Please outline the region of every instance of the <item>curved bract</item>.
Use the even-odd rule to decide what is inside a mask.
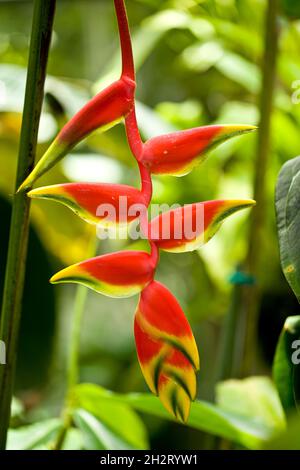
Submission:
[[[213,200],[186,205],[163,213],[151,221],[148,228],[148,235],[151,240],[154,241],[157,247],[165,251],[176,252],[183,252],[192,251],[200,247],[211,239],[221,226],[223,221],[228,217],[236,212],[250,207],[256,204],[254,200]]]
[[[143,291],[136,311],[134,328],[137,352],[142,371],[146,381],[152,392],[158,395],[166,409],[178,419],[184,422],[188,419],[191,401],[195,399],[196,393],[196,373],[200,365],[197,346],[189,324],[178,302],[167,288],[154,280]]]
[[[138,208],[147,208],[147,200],[144,194],[134,187],[123,185],[99,183],[69,183],[39,188],[29,192],[28,195],[33,198],[53,200],[67,206],[86,222],[93,224],[99,224],[105,227],[113,225],[125,225],[136,219],[139,215]]]
[[[188,174],[191,170],[206,159],[208,152],[220,144],[233,137],[256,130],[256,127],[247,125],[214,125],[212,126],[205,126],[154,137],[146,142],[143,147],[139,160],[154,174],[181,176]]]
[[[134,102],[135,82],[126,77],[122,77],[97,95],[92,99],[79,111],[74,116],[62,129],[57,136],[44,155],[39,161],[33,170],[20,187],[18,191],[30,189],[34,182],[66,155],[71,149],[93,131],[99,129],[105,130],[117,123],[130,112]]]
[[[153,280],[156,266],[155,260],[148,253],[139,251],[126,251],[122,252],[118,252],[96,257],[68,267],[55,274],[49,281],[55,284],[60,283],[76,283],[84,285],[102,294],[112,297],[129,297],[141,292],[144,287]]]

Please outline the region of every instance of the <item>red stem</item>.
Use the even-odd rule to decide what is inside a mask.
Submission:
[[[138,163],[141,179],[141,190],[145,197],[146,206],[148,206],[152,197],[152,181],[150,172],[140,163],[143,151],[143,142],[140,135],[136,117],[135,106],[125,119],[126,129],[127,136],[130,148]],[[114,2],[118,23],[121,49],[122,55],[122,77],[125,77],[135,81],[135,72],[132,45],[126,9],[124,0],[114,0]],[[151,258],[155,267],[157,265],[159,257],[159,251],[155,243],[151,241],[149,241],[151,249]],[[148,216],[145,221],[141,221],[147,234],[148,224]]]
[[[135,82],[135,75],[133,55],[131,39],[128,21],[124,0],[114,0],[114,3],[117,17],[119,32],[121,49],[122,53],[122,75],[129,78]]]
[[[137,122],[136,116],[135,105],[130,112],[126,117],[125,120],[126,131],[129,145],[131,150],[137,161],[140,161],[142,156],[143,150],[143,142],[141,138]]]
[[[150,203],[151,202],[153,189],[152,181],[150,173],[147,168],[143,166],[139,161],[138,163],[141,180],[141,191],[145,198],[145,203],[148,207]]]
[[[153,263],[154,266],[156,267],[158,263],[159,259],[159,251],[157,246],[154,242],[149,240],[150,245],[151,249],[151,259]]]

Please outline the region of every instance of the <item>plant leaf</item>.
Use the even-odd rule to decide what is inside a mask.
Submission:
[[[83,436],[81,430],[80,430],[76,428],[72,427],[68,429],[62,445],[62,450],[82,450],[84,446],[83,443]]]
[[[273,377],[279,393],[282,404],[285,410],[290,411],[297,407],[297,405],[300,401],[300,364],[295,364],[292,357],[295,352],[293,346],[297,340],[298,342],[298,350],[300,347],[300,316],[293,316],[286,319],[285,323],[278,342],[273,363]]]
[[[300,222],[300,215],[299,211],[300,197],[299,185],[300,181],[300,156],[284,164],[279,175],[276,190],[276,206],[277,224],[279,237],[281,261],[283,271],[287,280],[299,301],[300,301],[300,240],[299,236]]]
[[[283,433],[280,434],[273,439],[266,445],[265,449],[270,450],[300,450],[300,441],[299,437],[300,433],[300,421],[299,416],[293,416],[288,422],[287,430]]]
[[[17,429],[13,429],[9,430],[8,434],[7,445],[7,450],[28,450],[33,449],[37,447],[44,446],[48,444],[53,441],[55,437],[63,425],[61,419],[50,419],[21,427]]]
[[[222,410],[229,412],[236,413],[248,419],[254,423],[260,424],[274,431],[280,431],[284,429],[286,425],[285,421],[285,417],[276,388],[271,380],[267,377],[252,377],[242,380],[229,380],[219,383],[216,390],[217,402]]]
[[[213,404],[203,401],[197,401],[192,404],[190,416],[187,425],[193,428],[219,436],[240,444],[249,449],[260,449],[276,432],[276,430],[238,414],[225,411]],[[119,395],[92,384],[80,384],[74,390],[74,397],[80,406],[88,403],[95,408],[95,402],[102,411],[114,403],[125,404],[141,412],[150,414],[168,420],[174,420],[170,414],[166,411],[160,402],[159,399],[149,394],[135,394]],[[130,426],[126,426],[127,430]]]
[[[125,403],[115,400],[113,395],[105,393],[105,390],[98,386],[90,384],[78,385],[74,390],[74,405],[85,410],[101,421],[102,425],[114,435],[119,441],[127,444],[127,448],[131,448],[143,450],[148,449],[148,438],[146,429],[142,421],[136,413]]]
[[[82,432],[83,438],[83,445],[86,450],[125,450],[132,449],[132,447],[124,441],[123,441],[110,430],[94,416],[90,413],[82,409],[79,409],[74,412],[73,418],[75,423]]]

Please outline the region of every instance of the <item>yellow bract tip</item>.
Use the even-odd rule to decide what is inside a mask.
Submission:
[[[76,281],[76,278],[78,278],[79,270],[77,265],[73,265],[59,271],[50,278],[50,283],[55,284],[57,283],[68,282]]]
[[[225,138],[226,134],[229,137],[238,136],[239,134],[243,134],[252,132],[257,130],[258,128],[257,126],[242,124],[237,125],[233,124],[223,125],[219,136],[224,136]]]
[[[51,186],[46,186],[30,190],[27,194],[29,197],[34,198],[50,198],[54,196],[54,197],[58,195],[63,192],[61,188],[61,185],[53,185]]]

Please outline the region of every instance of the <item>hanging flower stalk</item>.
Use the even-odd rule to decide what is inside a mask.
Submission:
[[[39,188],[29,191],[29,197],[55,200],[67,206],[87,222],[106,226],[128,224],[139,217],[143,234],[149,240],[150,252],[125,251],[96,257],[63,269],[51,278],[52,283],[72,282],[82,284],[102,294],[113,297],[127,297],[140,293],[140,298],[134,319],[134,329],[137,352],[142,372],[151,391],[158,396],[165,408],[181,422],[187,422],[191,403],[196,398],[196,374],[200,365],[197,347],[191,328],[178,302],[166,287],[154,280],[155,273],[159,258],[159,250],[181,252],[194,250],[205,243],[216,233],[224,219],[235,212],[253,205],[253,200],[225,200],[200,202],[167,212],[148,222],[148,216],[129,209],[136,206],[148,209],[152,196],[151,174],[165,174],[181,176],[186,174],[203,161],[211,149],[234,136],[252,131],[256,127],[245,125],[224,125],[200,127],[153,138],[144,143],[141,138],[136,118],[134,97],[135,87],[135,75],[131,41],[124,0],[114,0],[118,23],[122,56],[122,77],[90,101],[66,124],[28,178],[24,181],[19,190],[29,190],[35,181],[92,131],[99,128],[105,129],[124,118],[128,142],[133,155],[138,163],[141,181],[141,190],[127,186],[98,183],[63,184]],[[109,204],[115,209],[114,217],[106,217],[98,208]],[[120,211],[120,200],[126,198],[128,211]],[[167,233],[162,229],[167,226]],[[184,229],[190,227],[189,233]]]

